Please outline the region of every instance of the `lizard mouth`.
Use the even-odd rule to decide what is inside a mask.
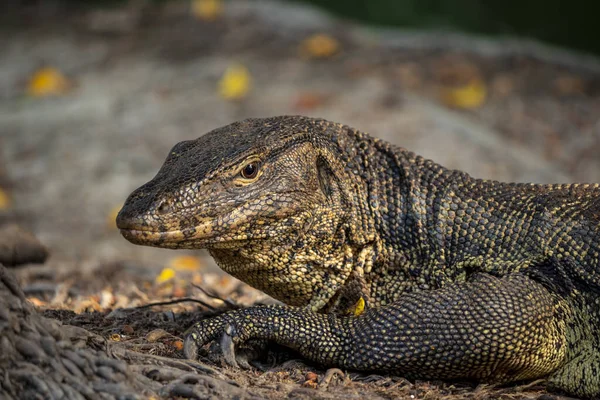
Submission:
[[[130,242],[134,244],[156,247],[174,249],[192,249],[196,250],[202,248],[233,248],[238,247],[247,241],[247,236],[225,238],[213,235],[208,236],[198,233],[198,227],[183,230],[165,231],[156,231],[144,229],[120,229],[121,235]]]
[[[194,242],[196,245],[200,242],[207,242],[214,238],[211,222],[207,221],[199,225],[190,227],[183,229],[170,230],[166,231],[154,230],[150,227],[144,226],[145,227],[125,226],[120,228],[120,232],[124,238],[133,243],[137,244],[161,247],[184,247],[188,243]]]

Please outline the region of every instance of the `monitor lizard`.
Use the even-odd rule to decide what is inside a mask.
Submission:
[[[227,362],[236,365],[234,348],[250,340],[270,340],[294,349],[320,364],[356,370],[389,372],[410,377],[505,382],[547,377],[550,387],[578,396],[600,396],[600,184],[518,184],[476,179],[461,171],[448,169],[406,150],[342,124],[300,116],[283,116],[261,119],[249,119],[216,129],[197,139],[176,144],[156,176],[129,196],[116,220],[123,236],[133,243],[175,249],[207,249],[223,270],[287,305],[255,306],[200,321],[190,328],[184,347],[185,356],[195,357],[200,346],[220,340]]]

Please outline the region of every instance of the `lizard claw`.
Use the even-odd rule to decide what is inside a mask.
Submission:
[[[236,361],[235,346],[233,340],[233,336],[236,334],[234,325],[228,324],[225,329],[221,337],[220,344],[224,359],[226,363],[235,368],[239,368],[238,362]]]
[[[251,362],[262,357],[266,354],[267,346],[267,340],[251,340],[253,335],[252,329],[257,328],[247,316],[248,310],[236,310],[211,318],[202,320],[191,326],[186,332],[183,349],[184,356],[189,359],[197,359],[200,354],[207,355],[209,360],[218,363],[224,363],[237,368],[253,369]],[[265,310],[262,307],[255,310]],[[204,348],[208,345],[208,350]]]

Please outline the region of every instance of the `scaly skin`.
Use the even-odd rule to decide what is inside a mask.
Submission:
[[[406,376],[442,379],[466,378],[503,382],[548,376],[551,386],[578,396],[600,396],[600,189],[598,184],[547,185],[511,184],[475,179],[462,172],[450,170],[344,125],[310,118],[288,116],[247,120],[212,131],[198,139],[177,144],[154,179],[131,194],[116,220],[123,235],[133,243],[170,248],[207,248],[223,270],[282,301],[289,306],[253,307],[201,321],[191,328],[185,347],[186,356],[195,357],[198,347],[220,338],[228,361],[235,365],[233,347],[252,339],[267,339],[283,344],[322,364],[354,369],[395,372]],[[356,317],[347,314],[361,299],[367,301],[366,311]]]

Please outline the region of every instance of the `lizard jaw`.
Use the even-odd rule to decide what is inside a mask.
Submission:
[[[244,245],[248,240],[246,235],[223,237],[213,234],[211,226],[203,225],[199,225],[181,230],[163,231],[158,231],[146,229],[124,228],[120,228],[120,233],[125,239],[134,244],[163,248],[178,249],[222,248],[227,249],[236,248]]]
[[[217,237],[213,234],[212,221],[205,221],[199,225],[175,230],[167,230],[163,231],[150,229],[146,226],[128,226],[124,224],[120,227],[120,232],[124,238],[132,243],[136,244],[159,247],[179,248],[184,247],[189,243],[197,246],[201,243],[213,241],[214,240],[219,241]]]

